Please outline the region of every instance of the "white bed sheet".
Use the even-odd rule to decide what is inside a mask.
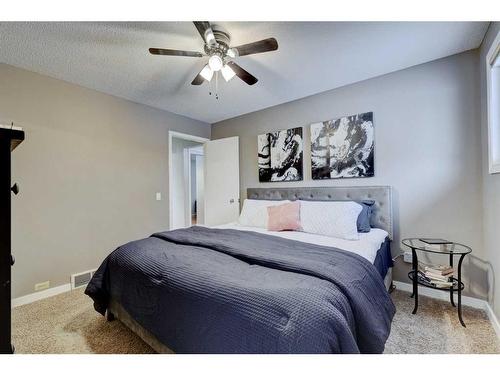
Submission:
[[[337,248],[358,254],[368,260],[373,264],[375,260],[378,251],[388,235],[388,232],[377,228],[372,228],[370,232],[366,233],[359,233],[359,240],[348,240],[308,233],[295,231],[283,231],[279,232],[273,231],[269,231],[263,228],[242,226],[237,223],[230,223],[228,224],[214,226],[214,228],[223,229],[231,229],[256,232],[308,243]]]

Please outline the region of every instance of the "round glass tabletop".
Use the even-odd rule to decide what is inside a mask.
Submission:
[[[472,252],[471,248],[465,245],[453,242],[441,243],[434,243],[433,239],[419,238],[407,238],[402,240],[402,243],[408,247],[416,250],[434,253],[449,254],[467,254]]]

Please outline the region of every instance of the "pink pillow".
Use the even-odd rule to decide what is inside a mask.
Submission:
[[[271,206],[267,207],[268,215],[268,230],[273,231],[296,230],[300,230],[301,227],[300,222],[300,202],[296,201],[275,206]]]

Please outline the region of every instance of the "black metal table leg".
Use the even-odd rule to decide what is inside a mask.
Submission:
[[[465,327],[466,327],[462,317],[461,295],[461,270],[462,262],[466,254],[462,254],[459,261],[458,266],[458,314],[460,322],[464,328]]]
[[[412,314],[416,314],[418,307],[418,260],[417,255],[415,249],[412,248],[412,265],[414,274],[413,275],[413,290],[414,304],[414,308],[412,312]]]
[[[452,306],[455,307],[453,292],[453,287],[451,287],[450,290],[450,301]],[[453,267],[453,254],[450,254],[450,267]]]

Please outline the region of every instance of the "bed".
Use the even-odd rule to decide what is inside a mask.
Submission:
[[[103,262],[85,291],[94,301],[94,308],[111,319],[118,318],[159,353],[381,353],[390,331],[390,326],[395,310],[387,290],[391,277],[390,241],[392,237],[392,207],[390,186],[376,187],[306,188],[252,188],[247,191],[247,198],[263,200],[306,200],[331,201],[371,199],[375,201],[371,221],[372,231],[361,235],[359,242],[335,239],[299,232],[268,232],[264,229],[243,227],[234,223],[212,228],[198,226],[154,234],[150,237],[123,245],[110,254]]]

